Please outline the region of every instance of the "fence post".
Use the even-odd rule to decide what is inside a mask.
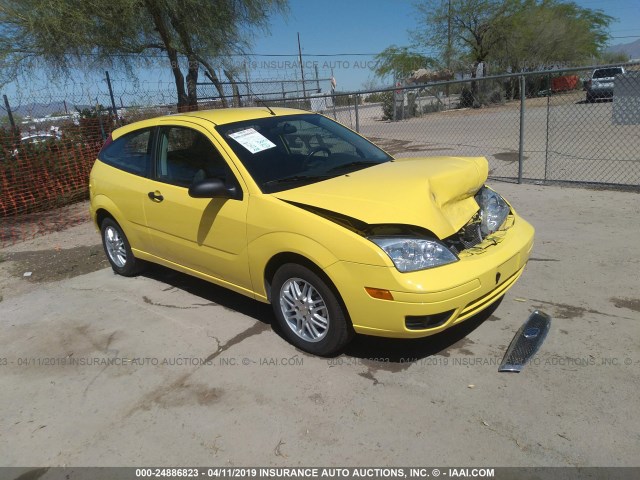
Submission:
[[[547,100],[546,123],[546,128],[545,151],[545,157],[544,178],[544,182],[546,185],[547,179],[548,164],[549,150],[549,133],[550,111],[550,100],[552,92],[551,87],[551,81],[550,74],[547,74],[547,82],[548,86],[547,93]]]
[[[331,89],[332,107],[334,120],[336,120],[337,122],[336,103],[335,88],[332,87]]]
[[[359,110],[358,112],[359,95],[357,94],[354,95],[355,103],[355,129],[358,134],[360,130],[359,123]]]
[[[112,86],[110,79],[109,72],[105,71],[108,88],[111,102],[114,116],[117,125],[118,117],[117,109],[113,93]]]
[[[525,86],[525,76],[521,74],[520,79],[520,118],[519,141],[518,168],[518,184],[522,184],[523,169],[524,147],[524,132],[525,110],[525,103],[526,97]]]
[[[6,111],[7,111],[8,118],[10,123],[13,130],[16,130],[16,127],[9,102],[6,94],[4,94],[3,97]]]
[[[393,111],[392,120],[393,122],[397,121],[397,112],[398,108],[397,101],[398,94],[397,93],[397,89],[396,89],[392,92],[392,103]],[[397,82],[398,81],[394,80],[394,86],[398,87],[397,86]]]

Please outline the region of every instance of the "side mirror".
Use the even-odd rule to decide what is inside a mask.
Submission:
[[[189,195],[194,198],[223,198],[238,199],[238,189],[234,186],[228,188],[222,180],[215,178],[209,178],[211,179],[206,179],[195,182],[191,185],[188,191]]]

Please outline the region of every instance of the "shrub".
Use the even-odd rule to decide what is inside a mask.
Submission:
[[[460,94],[458,108],[466,108],[475,107],[476,99],[470,89],[465,87],[462,90]]]
[[[501,88],[496,88],[490,92],[487,96],[487,103],[492,104],[503,104],[505,100],[504,97],[504,93]]]
[[[392,120],[394,116],[394,94],[392,91],[380,92],[382,104],[383,114],[382,120]]]

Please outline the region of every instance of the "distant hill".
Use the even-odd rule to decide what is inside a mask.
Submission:
[[[15,105],[12,102],[11,106],[13,112],[22,116],[30,116],[33,118],[42,117],[56,113],[65,113],[65,103],[62,101],[52,101],[49,103],[30,103],[22,105],[21,104]],[[93,106],[87,105],[78,105],[68,102],[66,104],[66,108],[69,113],[72,113],[76,111],[76,107],[80,109],[89,108],[93,108]]]
[[[628,55],[632,59],[640,59],[640,38],[630,43],[613,45],[607,48],[607,52],[618,53],[624,53]]]

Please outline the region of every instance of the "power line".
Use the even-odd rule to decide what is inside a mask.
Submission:
[[[166,58],[166,55],[161,54],[141,53],[111,53],[107,54],[91,53],[84,53],[77,56],[92,57],[102,56],[109,57],[133,57],[156,58]],[[351,56],[376,56],[383,52],[378,52],[376,53],[336,53],[326,54],[302,53],[302,57],[328,57]],[[238,53],[223,55],[226,57],[299,57],[298,53],[290,54],[285,54]],[[422,52],[411,52],[418,54],[427,54]]]

